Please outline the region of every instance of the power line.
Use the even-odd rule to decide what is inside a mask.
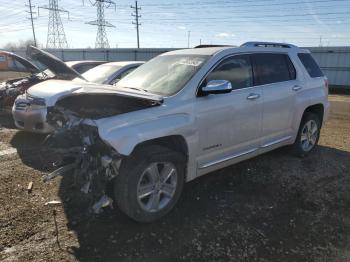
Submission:
[[[37,43],[35,33],[33,18],[33,15],[34,11],[33,13],[32,8],[36,6],[33,6],[32,7],[31,0],[29,0],[29,5],[25,5],[28,6],[29,6],[29,10],[31,23],[33,36],[34,42],[34,46],[37,46]]]
[[[140,27],[141,23],[139,23],[139,18],[141,18],[141,15],[138,14],[139,10],[141,10],[141,7],[138,7],[138,3],[139,2],[135,1],[135,6],[131,6],[132,9],[135,9],[134,13],[130,14],[134,17],[135,17],[135,23],[133,20],[132,25],[133,23],[136,27],[137,35],[137,48],[140,48],[139,35],[139,25]]]
[[[261,12],[261,5],[256,5],[258,6],[244,6],[228,7],[232,9],[234,9],[229,11],[230,14],[240,14],[251,13],[249,14],[256,12],[256,11]],[[276,11],[280,12],[281,11],[288,11],[286,12],[290,13],[295,10],[295,13],[298,13],[298,9],[291,10],[291,7],[284,7],[286,8],[272,6],[267,8],[264,6],[265,7],[263,11],[265,14],[270,12],[275,13]],[[313,7],[315,12],[316,12],[333,9],[332,10],[336,11],[336,9],[341,9],[338,11],[344,10],[344,7],[340,5],[339,6],[329,5],[323,5],[321,6],[315,6]],[[191,14],[191,11],[187,9],[178,9],[173,11],[172,10],[172,14],[177,15],[187,15],[187,16]],[[149,15],[162,15],[168,11],[169,10],[157,10],[155,11],[145,11],[142,13]],[[208,7],[215,13],[215,9],[219,9],[221,7],[217,7],[216,6],[212,7]],[[254,7],[256,8],[251,8]],[[243,8],[245,9],[240,9]]]
[[[217,22],[215,23],[198,22],[184,21],[168,21],[162,22],[162,25],[172,25],[176,24],[185,25],[189,25],[193,26],[195,24],[199,24],[204,26],[205,28],[209,27],[213,27],[217,28],[217,23],[220,22],[220,24],[227,24],[231,25],[234,23],[245,23],[248,21],[244,20],[219,20],[214,22]],[[281,25],[285,26],[285,24],[280,24],[283,23],[290,23],[290,19],[288,20],[276,19],[272,20],[267,17],[261,17],[267,19],[265,20],[249,21],[259,23],[259,25],[274,26],[272,25],[281,26]],[[312,19],[293,19],[293,22],[307,22],[310,24],[319,24],[319,22]],[[348,19],[344,17],[344,18],[327,19],[323,19],[320,21],[325,22],[336,22],[340,19]],[[346,22],[341,22],[340,24],[336,23],[329,23],[332,25],[342,25],[346,24],[347,20]],[[147,22],[143,23],[149,25],[154,24],[151,22],[145,21]],[[237,27],[241,28],[245,26],[244,24],[243,24]],[[261,23],[265,23],[266,24],[261,24]]]
[[[69,18],[69,12],[65,10],[58,7],[58,0],[49,0],[49,6],[39,6],[38,9],[38,15],[39,13],[39,9],[45,9],[49,10],[49,19],[48,26],[47,41],[46,48],[68,48],[68,45],[66,37],[60,15],[60,11],[68,14],[68,20]]]
[[[181,2],[156,2],[146,1],[150,4],[142,3],[142,15],[148,14],[142,21],[142,33],[148,33],[143,36],[143,46],[157,39],[157,43],[167,42],[172,43],[180,43],[185,46],[186,41],[175,38],[183,31],[185,39],[185,32],[191,28],[191,38],[201,38],[206,41],[212,38],[216,41],[232,41],[243,38],[255,38],[260,37],[268,39],[273,38],[275,34],[284,34],[283,38],[288,39],[292,33],[295,39],[315,39],[314,44],[318,44],[320,34],[326,39],[329,34],[339,35],[336,41],[344,41],[349,38],[348,26],[350,21],[349,14],[350,0],[288,0],[284,1],[274,0],[248,0],[244,1],[238,0],[190,0]],[[5,13],[0,24],[1,34],[19,31],[28,31],[28,35],[32,31],[28,20],[20,14],[30,9],[14,2],[17,10],[13,10],[13,6],[9,2],[2,4],[12,12]],[[85,29],[79,23],[85,21],[89,7],[82,8],[76,0],[69,4],[69,9],[72,21],[68,30],[74,34]],[[130,23],[130,4],[120,5],[116,7],[123,6],[118,11],[118,16],[107,20],[111,23],[117,25],[120,32],[134,30],[134,26],[141,21],[137,21],[135,16],[132,20],[137,23]],[[34,21],[36,38],[43,23],[48,23],[49,11],[37,21]],[[226,32],[231,33],[233,37],[219,37],[217,32]],[[227,9],[220,18],[213,15],[224,7]],[[42,5],[48,0],[32,0],[32,4]],[[201,13],[195,13],[195,5],[201,5]],[[121,41],[125,38],[132,40],[132,36],[126,34],[121,36]],[[174,37],[164,36],[170,31],[174,32]],[[104,15],[109,14],[105,7]],[[33,21],[36,16],[33,11]],[[13,34],[13,38],[19,35]]]
[[[257,1],[255,0],[247,1],[247,0],[243,2],[240,0],[234,1],[230,0],[228,1],[208,1],[204,2],[200,1],[195,1],[187,3],[172,3],[152,4],[148,4],[146,5],[150,7],[171,8],[176,8],[180,6],[198,6],[200,5],[201,7],[206,6],[211,7],[216,5],[222,8],[223,4],[227,7],[232,7],[232,5],[236,6],[237,3],[242,4],[246,4],[260,2],[264,3],[264,4],[257,6],[265,6],[276,5],[281,6],[288,5],[293,4],[291,5],[298,4],[307,4],[331,2],[331,3],[336,2],[346,2],[349,0],[315,0],[303,1],[283,2],[275,0],[261,0]],[[277,1],[277,3],[266,3],[267,2],[274,2],[272,1]],[[256,6],[254,5],[242,5],[245,6]]]
[[[87,24],[94,25],[96,25],[98,28],[96,37],[95,48],[109,48],[109,44],[105,27],[116,27],[104,19],[104,9],[109,7],[113,4],[115,8],[115,4],[113,1],[109,0],[94,0],[96,1],[92,4],[97,7],[97,20],[93,21],[87,22]]]
[[[282,17],[280,18],[289,17],[300,17],[309,16],[311,17],[315,15],[319,15],[317,16],[323,15],[327,16],[330,15],[334,15],[343,14],[348,15],[350,14],[349,10],[345,12],[328,12],[318,13],[314,12],[314,13],[289,14],[275,15],[263,16],[257,17],[259,16],[239,16],[239,18],[248,19],[252,19],[271,18],[275,18]],[[236,21],[234,20],[230,20],[233,18],[231,17],[196,17],[194,18],[186,18],[186,21],[191,22],[197,22],[201,23],[203,22],[198,20],[214,20],[218,21],[227,20]],[[181,21],[185,21],[185,19],[173,18],[157,18],[157,20],[168,21],[175,21],[179,20]],[[144,19],[148,21],[153,19]]]

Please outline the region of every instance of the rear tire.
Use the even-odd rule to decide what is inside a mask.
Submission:
[[[320,134],[321,123],[319,117],[315,114],[310,112],[306,112],[303,117],[299,129],[298,134],[294,143],[292,146],[292,151],[296,156],[303,157],[312,152],[318,143],[319,138]]]
[[[161,146],[155,145],[150,145],[138,149],[128,158],[124,160],[121,166],[119,174],[114,185],[114,190],[115,200],[121,211],[137,222],[152,222],[166,215],[176,204],[182,192],[184,182],[186,158],[182,154]]]

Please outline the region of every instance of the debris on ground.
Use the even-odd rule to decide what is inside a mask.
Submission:
[[[282,149],[268,153],[202,177],[185,185],[183,194],[175,209],[167,216],[156,223],[148,224],[138,224],[125,217],[117,208],[113,210],[107,208],[98,216],[86,217],[86,210],[101,199],[101,195],[93,201],[85,198],[90,186],[83,183],[75,184],[74,174],[60,176],[44,185],[42,175],[51,173],[53,169],[42,168],[42,163],[38,155],[42,152],[34,147],[33,141],[43,141],[37,135],[25,134],[6,127],[0,134],[0,141],[10,148],[16,147],[18,154],[0,155],[0,261],[8,262],[13,261],[111,261],[164,261],[276,261],[345,262],[349,261],[350,217],[350,160],[350,120],[331,119],[322,130],[319,146],[306,158],[297,158],[289,154],[288,150]],[[32,181],[35,189],[28,198],[25,181]],[[56,208],[56,217],[53,219],[53,212]],[[107,158],[104,163],[109,164]]]
[[[113,200],[109,197],[107,195],[103,195],[100,200],[99,200],[93,205],[92,209],[95,214],[98,214],[102,212],[102,208],[109,207],[107,206],[112,206]]]
[[[30,193],[32,192],[33,184],[32,180],[31,183],[30,181],[27,187],[27,192]]]
[[[63,203],[60,201],[55,200],[47,202],[43,205],[47,206],[51,206],[60,205]]]

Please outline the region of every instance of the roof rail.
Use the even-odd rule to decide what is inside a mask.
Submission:
[[[201,45],[196,46],[193,48],[201,48],[216,47],[235,47],[237,46],[229,45],[211,45],[203,44]]]
[[[265,42],[247,42],[243,44],[242,43],[241,47],[270,47],[287,48],[299,48],[296,46],[291,44],[283,43]]]

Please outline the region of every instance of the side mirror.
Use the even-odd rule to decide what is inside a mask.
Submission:
[[[213,94],[220,94],[229,93],[232,91],[232,87],[231,82],[230,82],[226,80],[212,80],[208,82],[208,84],[204,87],[202,88],[202,92],[204,95]]]

